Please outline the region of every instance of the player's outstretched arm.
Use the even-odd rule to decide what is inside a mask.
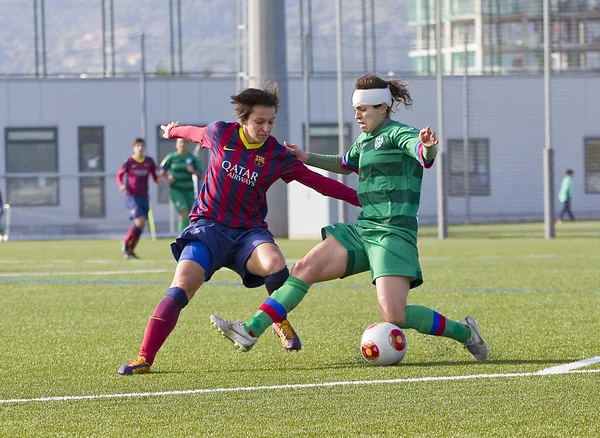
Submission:
[[[329,155],[306,152],[302,150],[294,144],[284,142],[284,146],[303,163],[315,167],[332,172],[342,174],[350,174],[352,171],[342,166],[343,156],[337,155]]]
[[[182,138],[189,141],[196,143],[201,143],[204,135],[205,128],[194,126],[179,126],[179,122],[172,122],[166,125],[161,125],[161,129],[163,132],[163,138]]]
[[[361,206],[358,200],[357,193],[355,190],[331,178],[326,177],[309,169],[303,165],[299,165],[294,174],[294,179],[304,185],[311,188],[325,196],[331,197],[345,201],[355,206]]]

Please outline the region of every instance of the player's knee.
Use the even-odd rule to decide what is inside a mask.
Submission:
[[[296,262],[292,268],[291,275],[295,276],[303,281],[308,284],[314,284],[318,279],[321,271],[321,267],[312,262],[310,258],[304,257],[304,258]]]
[[[267,258],[265,260],[261,260],[261,264],[267,273],[267,275],[271,275],[277,273],[285,268],[286,268],[286,263],[285,259],[282,254],[278,254]]]

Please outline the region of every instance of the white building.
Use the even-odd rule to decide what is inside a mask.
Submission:
[[[124,159],[130,155],[132,140],[141,134],[140,87],[137,79],[5,79],[0,82],[0,128],[4,134],[0,140],[0,189],[12,208],[12,230],[15,237],[100,233],[119,235],[127,229],[127,216],[122,193],[117,190],[115,176]],[[469,78],[469,164],[466,175],[463,158],[463,86],[461,77],[444,77],[444,146],[447,152],[447,203],[450,222],[462,222],[469,213],[473,222],[521,220],[543,220],[544,97],[542,76],[478,76]],[[554,171],[556,194],[565,169],[575,170],[573,210],[581,218],[600,217],[600,75],[563,75],[552,77],[552,143],[555,150]],[[158,125],[178,119],[182,124],[203,125],[215,120],[233,120],[234,116],[229,97],[235,93],[235,79],[175,77],[147,79],[147,153],[158,161],[173,148],[172,140],[161,140]],[[317,237],[321,226],[337,221],[337,203],[295,183],[288,185],[288,205],[270,205],[269,222],[277,224],[277,210],[288,209],[289,224],[278,224],[276,234],[294,237]],[[311,80],[311,151],[337,154],[337,99],[335,78]],[[430,126],[436,131],[436,83],[433,77],[411,77],[407,82],[414,102],[412,111],[400,110],[393,117],[416,127]],[[288,141],[303,145],[303,89],[301,80],[290,79],[288,100],[290,137]],[[436,171],[426,171],[421,200],[420,223],[435,223],[437,214]],[[169,208],[164,193],[151,184],[151,199],[159,233],[169,233]],[[349,130],[348,147],[359,133],[350,102],[354,79],[345,81],[345,120]],[[360,210],[347,205],[346,220],[353,221]],[[465,175],[469,182],[470,202],[464,197]],[[356,185],[356,176],[346,178],[349,185]]]

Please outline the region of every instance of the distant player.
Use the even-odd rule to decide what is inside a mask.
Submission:
[[[122,243],[122,251],[125,258],[138,258],[134,251],[144,228],[148,216],[149,208],[148,182],[150,175],[158,185],[163,182],[156,173],[157,167],[153,159],[145,155],[145,141],[141,138],[135,138],[133,144],[133,155],[127,159],[121,167],[117,175],[117,183],[120,191],[125,191],[126,195],[125,202],[130,218],[134,221],[129,230]],[[123,182],[123,176],[127,174],[125,182]]]
[[[337,156],[307,153],[296,149],[294,145],[287,146],[302,161],[320,168],[340,173],[356,172],[359,176],[358,189],[359,199],[363,209],[356,223],[350,224],[338,223],[322,228],[323,241],[315,247],[301,260],[295,264],[287,281],[265,301],[251,320],[231,322],[212,315],[211,320],[223,334],[243,350],[248,351],[267,328],[298,306],[312,284],[369,271],[376,290],[380,314],[383,320],[404,328],[416,329],[420,333],[451,338],[463,344],[477,361],[487,359],[488,349],[474,319],[468,315],[460,322],[454,321],[427,307],[407,304],[408,291],[423,283],[417,248],[418,214],[424,168],[430,168],[436,155],[438,140],[429,127],[419,130],[391,119],[390,115],[393,109],[401,104],[408,108],[412,102],[411,96],[404,85],[394,80],[387,81],[375,75],[366,75],[356,80],[352,101],[356,119],[362,132],[345,155]]]
[[[214,122],[203,128],[191,126],[179,126],[176,122],[161,126],[166,138],[185,138],[212,150],[202,189],[190,216],[190,224],[171,246],[177,265],[171,286],[148,322],[138,357],[120,368],[119,374],[128,375],[148,372],[159,350],[176,325],[180,313],[204,282],[209,281],[214,273],[222,267],[228,267],[238,273],[246,287],[252,288],[264,285],[269,293],[280,287],[289,275],[285,259],[268,228],[265,220],[267,213],[267,191],[279,178],[288,183],[295,180],[325,195],[359,205],[356,191],[338,182],[310,170],[271,135],[279,103],[276,88],[265,90],[251,88],[231,97],[239,122]],[[301,349],[300,340],[287,319],[282,319],[272,326],[284,349],[291,351]]]
[[[202,173],[199,160],[191,153],[187,151],[188,143],[184,138],[178,138],[176,142],[176,151],[166,156],[162,162],[160,171],[164,178],[168,180],[169,184],[169,197],[179,214],[179,224],[178,231],[180,232],[189,225],[189,215],[195,200],[195,195],[193,175],[197,176],[199,180],[202,178]]]

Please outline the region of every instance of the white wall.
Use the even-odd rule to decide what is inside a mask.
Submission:
[[[0,186],[6,198],[4,127],[58,127],[59,150],[60,190],[60,207],[14,208],[13,217],[19,225],[35,224],[42,215],[48,224],[71,226],[88,224],[101,230],[126,228],[127,223],[122,194],[117,191],[114,176],[125,158],[131,154],[131,142],[141,131],[139,83],[136,79],[57,79],[35,80],[3,79],[0,84]],[[544,119],[543,76],[488,76],[469,78],[469,137],[490,139],[491,196],[470,198],[473,220],[507,220],[513,218],[542,218],[543,208],[542,152],[544,145]],[[552,77],[552,133],[555,152],[555,193],[566,168],[575,169],[573,210],[584,217],[600,216],[600,195],[584,194],[584,137],[600,137],[600,76],[562,75]],[[234,116],[229,97],[235,93],[235,80],[206,78],[153,78],[147,80],[147,149],[150,156],[156,157],[157,150],[155,129],[157,125],[174,120],[190,123],[205,124],[218,119],[233,120]],[[74,177],[78,173],[77,128],[84,125],[105,126],[106,219],[79,219],[79,190]],[[321,226],[337,220],[336,203],[295,183],[289,186],[288,204],[290,237],[316,237]],[[435,78],[411,77],[406,81],[414,101],[412,110],[401,109],[393,118],[417,127],[431,126],[433,130],[437,129]],[[444,82],[444,135],[446,139],[463,139],[462,77],[445,77]],[[337,123],[336,84],[333,79],[311,80],[311,123]],[[301,79],[289,79],[289,141],[303,145],[303,92]],[[436,216],[436,166],[425,175],[420,213],[421,223],[433,223]],[[353,125],[353,139],[359,134],[350,102],[354,81],[349,79],[344,84],[344,118]],[[448,209],[451,221],[460,222],[465,214],[465,198],[449,197]],[[157,222],[166,223],[168,216],[168,207],[154,203]],[[346,211],[348,220],[353,220],[359,210],[349,206]],[[286,206],[270,204],[270,216]],[[156,200],[157,192],[153,185],[150,198]],[[356,178],[350,178],[348,184],[356,184]]]

